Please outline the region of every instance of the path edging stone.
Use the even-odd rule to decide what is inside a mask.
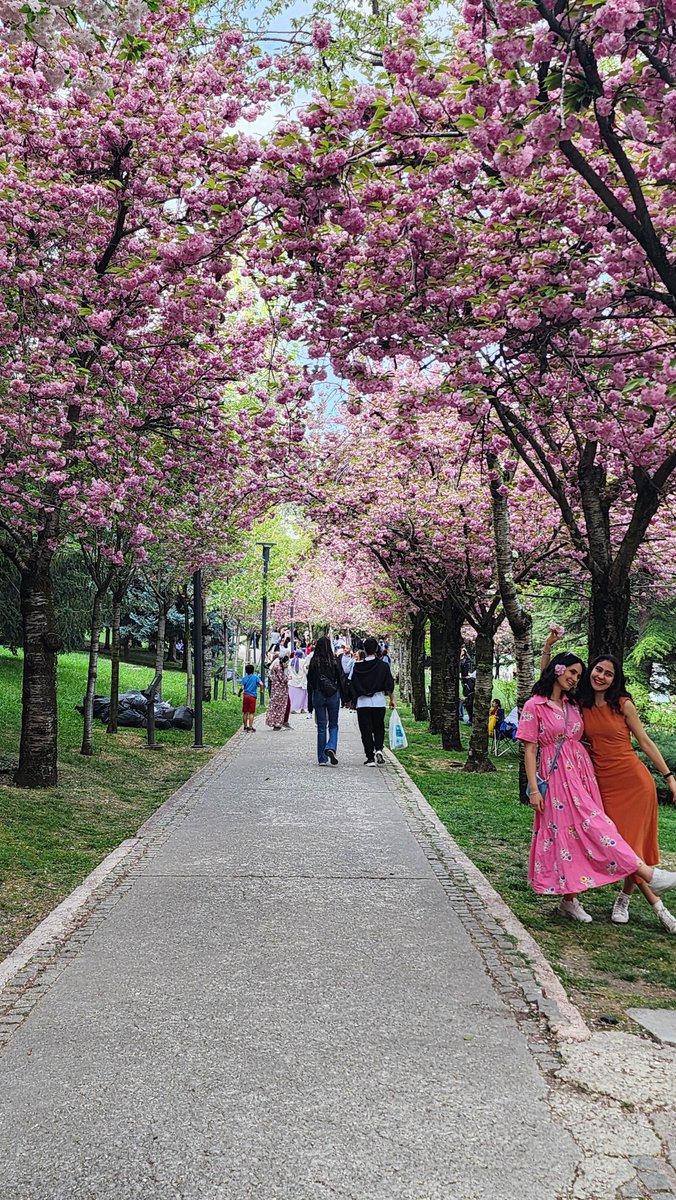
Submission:
[[[561,982],[546,959],[537,943],[479,869],[460,847],[403,766],[391,751],[386,750],[386,754],[399,779],[427,820],[433,824],[440,838],[493,917],[513,939],[519,952],[526,957],[536,981],[542,991],[542,1000],[538,1000],[538,1008],[544,1017],[553,1036],[559,1041],[587,1042],[593,1035],[580,1011],[569,998]]]
[[[31,931],[0,963],[0,992],[39,955],[66,941],[75,931],[83,911],[96,892],[104,886],[110,877],[123,875],[127,867],[131,868],[147,850],[149,839],[162,830],[192,794],[201,777],[230,756],[240,743],[242,734],[239,728],[227,740],[222,747],[203,764],[147,818],[137,831],[136,837],[124,840]]]

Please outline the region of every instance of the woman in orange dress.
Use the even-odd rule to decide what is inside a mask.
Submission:
[[[657,792],[651,773],[635,752],[632,743],[632,734],[640,748],[661,774],[676,802],[676,780],[658,748],[646,732],[627,689],[621,663],[612,655],[603,655],[592,661],[577,689],[576,698],[582,710],[585,738],[588,744],[605,811],[621,834],[646,864],[653,865],[659,862],[657,822]],[[659,921],[668,932],[676,934],[676,919],[645,881],[633,875],[625,879],[622,890],[616,898],[611,916],[614,923],[625,924],[629,921],[629,902],[637,885],[651,905]],[[558,637],[552,632],[545,645],[543,660]]]

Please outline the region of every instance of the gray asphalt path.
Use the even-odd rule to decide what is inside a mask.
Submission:
[[[194,798],[131,877],[133,885],[116,900],[54,981],[0,1056],[0,1197],[4,1200],[240,1200],[337,1200],[551,1200],[568,1192],[577,1157],[573,1141],[550,1117],[546,1088],[515,1017],[504,1002],[399,807],[393,771],[364,768],[354,716],[344,713],[337,770],[315,765],[313,725],[297,716],[292,731],[247,734],[230,764],[212,763]]]

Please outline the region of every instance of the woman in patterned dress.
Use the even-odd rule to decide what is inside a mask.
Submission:
[[[288,657],[282,656],[272,662],[269,672],[270,686],[270,696],[268,709],[266,715],[266,724],[276,731],[288,726],[289,700],[288,677],[287,671],[288,665]]]
[[[558,911],[570,919],[586,923],[592,919],[579,902],[578,895],[588,889],[603,886],[634,874],[650,883],[653,892],[658,895],[676,885],[676,873],[647,866],[620,834],[604,810],[589,754],[581,742],[584,730],[580,709],[569,699],[584,672],[584,664],[575,654],[563,653],[555,656],[534,687],[532,696],[523,707],[516,736],[525,743],[525,764],[530,790],[530,803],[534,810],[534,828],[530,854],[529,881],[537,893],[562,896]],[[537,755],[540,751],[540,775],[547,783],[544,798],[538,788]]]
[[[657,792],[653,777],[633,748],[632,737],[663,778],[676,803],[676,780],[659,749],[646,732],[627,688],[622,665],[615,656],[607,654],[598,656],[583,675],[577,694],[584,725],[584,735],[589,749],[604,808],[624,838],[648,865],[659,862]],[[637,884],[663,928],[676,935],[676,918],[645,881],[632,875],[624,879],[622,889],[615,898],[611,919],[616,925],[629,922],[629,903]],[[552,647],[564,633],[559,626],[553,626],[543,649],[541,671],[549,664]]]

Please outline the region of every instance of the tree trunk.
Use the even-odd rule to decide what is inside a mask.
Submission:
[[[233,653],[232,693],[235,694],[237,689],[236,679],[239,674],[239,663],[240,643],[241,631],[239,620],[236,624]]]
[[[430,625],[432,670],[430,696],[430,732],[441,734],[443,750],[462,750],[459,726],[459,659],[461,640],[462,615],[450,600],[446,600],[441,608],[432,615]]]
[[[532,616],[523,606],[519,597],[514,577],[511,532],[508,497],[500,493],[500,480],[491,481],[492,512],[499,587],[503,608],[514,638],[517,679],[517,706],[519,713],[530,696],[534,681],[534,664],[532,630]],[[519,798],[523,804],[529,803],[526,793],[527,781],[524,758],[524,744],[519,743]],[[489,457],[488,466],[495,468],[498,464]],[[503,474],[502,483],[508,477]]]
[[[202,623],[203,655],[203,702],[211,702],[212,696],[213,649],[212,648],[212,629],[207,607],[206,593],[203,599],[203,610],[201,615]]]
[[[429,733],[434,734],[440,734],[442,729],[442,698],[444,622],[440,613],[435,610],[430,619],[431,680],[430,687],[429,724]]]
[[[21,572],[20,594],[24,655],[22,695],[22,719],[19,762],[13,781],[20,787],[51,787],[57,784],[57,702],[56,691],[57,653],[60,645],[55,626],[52,582],[50,574],[52,553],[37,549],[30,566]]]
[[[118,730],[118,706],[119,684],[120,650],[120,634],[121,609],[124,591],[117,589],[112,592],[111,643],[110,659],[111,663],[110,706],[107,734],[116,734]]]
[[[590,662],[600,655],[606,653],[613,653],[621,662],[624,655],[626,630],[629,614],[631,597],[629,576],[618,579],[612,571],[607,573],[592,569],[591,584],[591,592],[588,615],[588,642]]]
[[[167,641],[168,643],[166,661],[172,663],[176,662],[176,637],[174,633],[169,633]]]
[[[83,734],[80,753],[85,756],[93,756],[93,706],[97,677],[102,608],[105,592],[97,589],[94,596],[92,609],[87,686],[84,702],[83,723]]]
[[[109,626],[105,626],[104,645],[104,653],[110,653],[111,637],[111,631]]]
[[[495,772],[496,768],[490,760],[488,752],[489,739],[488,734],[488,723],[493,685],[492,670],[494,654],[494,637],[493,622],[491,621],[490,628],[477,630],[476,645],[476,681],[472,721],[472,730],[468,758],[464,768],[466,772],[481,773]]]
[[[444,625],[442,653],[444,664],[441,693],[442,711],[442,749],[449,751],[462,749],[459,724],[459,661],[461,646],[461,630],[463,622],[463,616],[452,602],[448,598],[444,603]]]
[[[427,701],[425,682],[425,640],[427,620],[427,614],[418,610],[412,615],[412,626],[408,645],[409,669],[411,700],[414,719],[418,721],[425,721],[429,719],[429,709]]]
[[[193,682],[193,667],[191,643],[190,628],[190,610],[187,592],[186,589],[186,616],[184,632],[184,651],[186,667],[186,706],[190,707],[192,704]]]
[[[158,685],[155,692],[157,699],[161,700],[162,696],[162,678],[164,662],[164,653],[166,626],[167,608],[164,602],[160,600],[158,608],[158,627],[156,643],[155,672],[160,677]]]

